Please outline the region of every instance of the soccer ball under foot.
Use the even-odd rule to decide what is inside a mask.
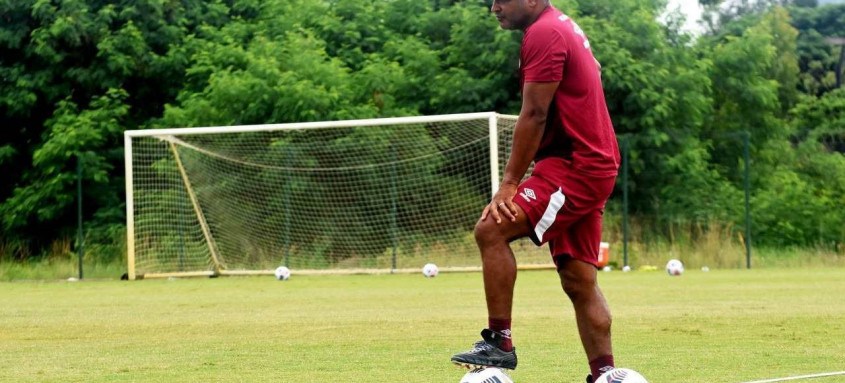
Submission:
[[[501,369],[493,367],[483,367],[474,369],[468,372],[461,378],[460,383],[514,383],[512,379]]]
[[[595,383],[648,383],[644,377],[635,371],[627,368],[616,368],[601,375],[598,379],[594,380]]]

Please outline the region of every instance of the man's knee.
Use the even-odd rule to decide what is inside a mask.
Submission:
[[[476,225],[474,231],[474,235],[476,242],[479,247],[482,247],[504,241],[504,236],[499,229],[497,224],[490,219],[485,220],[479,220]]]
[[[530,229],[527,216],[522,209],[517,205],[516,219],[513,222],[504,218],[498,224],[490,215],[486,219],[478,221],[474,229],[474,235],[477,245],[481,248],[509,243],[517,239],[528,236]]]
[[[564,279],[562,282],[562,286],[564,291],[569,298],[574,301],[579,299],[585,296],[590,293],[594,286],[579,280]]]
[[[583,266],[592,267],[570,258],[565,261],[569,264],[559,269],[559,273],[563,289],[569,298],[574,301],[588,297],[592,294],[597,294],[597,289],[595,272]]]

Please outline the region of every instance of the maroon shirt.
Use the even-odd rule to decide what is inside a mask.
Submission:
[[[544,134],[534,161],[550,157],[561,157],[568,161],[572,169],[584,175],[598,177],[611,177],[617,174],[620,158],[617,142],[606,104],[601,81],[600,71],[592,53],[588,39],[575,22],[552,6],[548,6],[534,23],[525,30],[521,49],[520,64],[522,82],[560,82],[551,105]]]

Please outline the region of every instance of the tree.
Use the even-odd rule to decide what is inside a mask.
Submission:
[[[842,47],[836,47],[827,42],[825,38],[834,37],[845,37],[845,5],[829,5],[812,8],[804,7],[794,7],[789,9],[793,19],[793,24],[800,32],[798,43],[801,73],[799,89],[808,94],[819,96],[834,89],[836,85],[836,77],[835,73]]]
[[[830,151],[837,151],[845,154],[845,89],[839,89],[825,94],[821,98],[809,97],[792,110],[793,117],[792,122],[796,132],[796,138],[802,142],[811,142],[823,145]]]
[[[3,235],[0,241],[13,239],[34,244],[32,252],[36,253],[71,230],[71,203],[75,198],[75,156],[82,156],[85,170],[87,208],[85,214],[93,225],[121,225],[121,136],[124,129],[138,126],[153,114],[161,113],[164,100],[172,99],[181,85],[185,64],[178,48],[180,40],[196,31],[200,26],[225,23],[228,9],[219,2],[186,0],[179,2],[137,1],[110,2],[75,0],[59,2],[25,0],[0,3],[0,75],[0,171],[5,175],[0,182],[0,214],[3,218]]]
[[[518,49],[522,33],[498,29],[485,1],[413,0],[362,2],[335,0],[181,0],[175,1],[23,0],[0,2],[0,164],[0,220],[4,226],[0,241],[32,242],[34,253],[73,231],[75,158],[83,159],[87,227],[105,228],[117,238],[123,228],[122,131],[126,129],[286,122],[483,111],[514,113],[519,109]],[[630,145],[633,210],[645,219],[690,222],[737,220],[734,213],[741,185],[742,131],[751,133],[755,202],[770,209],[758,218],[769,225],[788,221],[794,230],[783,240],[763,235],[771,243],[810,243],[814,234],[832,240],[834,233],[810,228],[811,220],[788,220],[801,206],[787,204],[781,196],[814,195],[814,212],[827,211],[830,225],[841,219],[834,204],[841,202],[841,185],[836,182],[840,165],[842,135],[839,123],[841,93],[835,90],[834,72],[840,51],[825,42],[828,37],[845,35],[845,5],[812,6],[812,1],[781,8],[785,1],[701,1],[710,11],[711,29],[697,39],[680,31],[675,21],[664,25],[656,20],[667,5],[664,0],[561,0],[554,3],[580,22],[601,64],[608,106],[620,139]],[[368,140],[377,143],[374,150],[391,150],[390,139],[351,131],[321,149],[347,151]],[[433,135],[419,134],[420,148],[460,139],[458,128],[446,128]],[[484,166],[485,159],[461,159],[471,166]],[[471,199],[486,193],[478,189],[465,198]],[[410,155],[419,148],[398,148]]]

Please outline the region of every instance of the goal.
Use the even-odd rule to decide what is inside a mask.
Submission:
[[[500,171],[505,163],[516,117],[491,113],[466,114],[306,123],[125,131],[128,278],[132,279],[184,275],[269,274],[282,264],[299,273],[348,272],[395,272],[419,269],[431,261],[445,270],[477,267],[480,263],[471,231],[483,207],[499,184]]]

